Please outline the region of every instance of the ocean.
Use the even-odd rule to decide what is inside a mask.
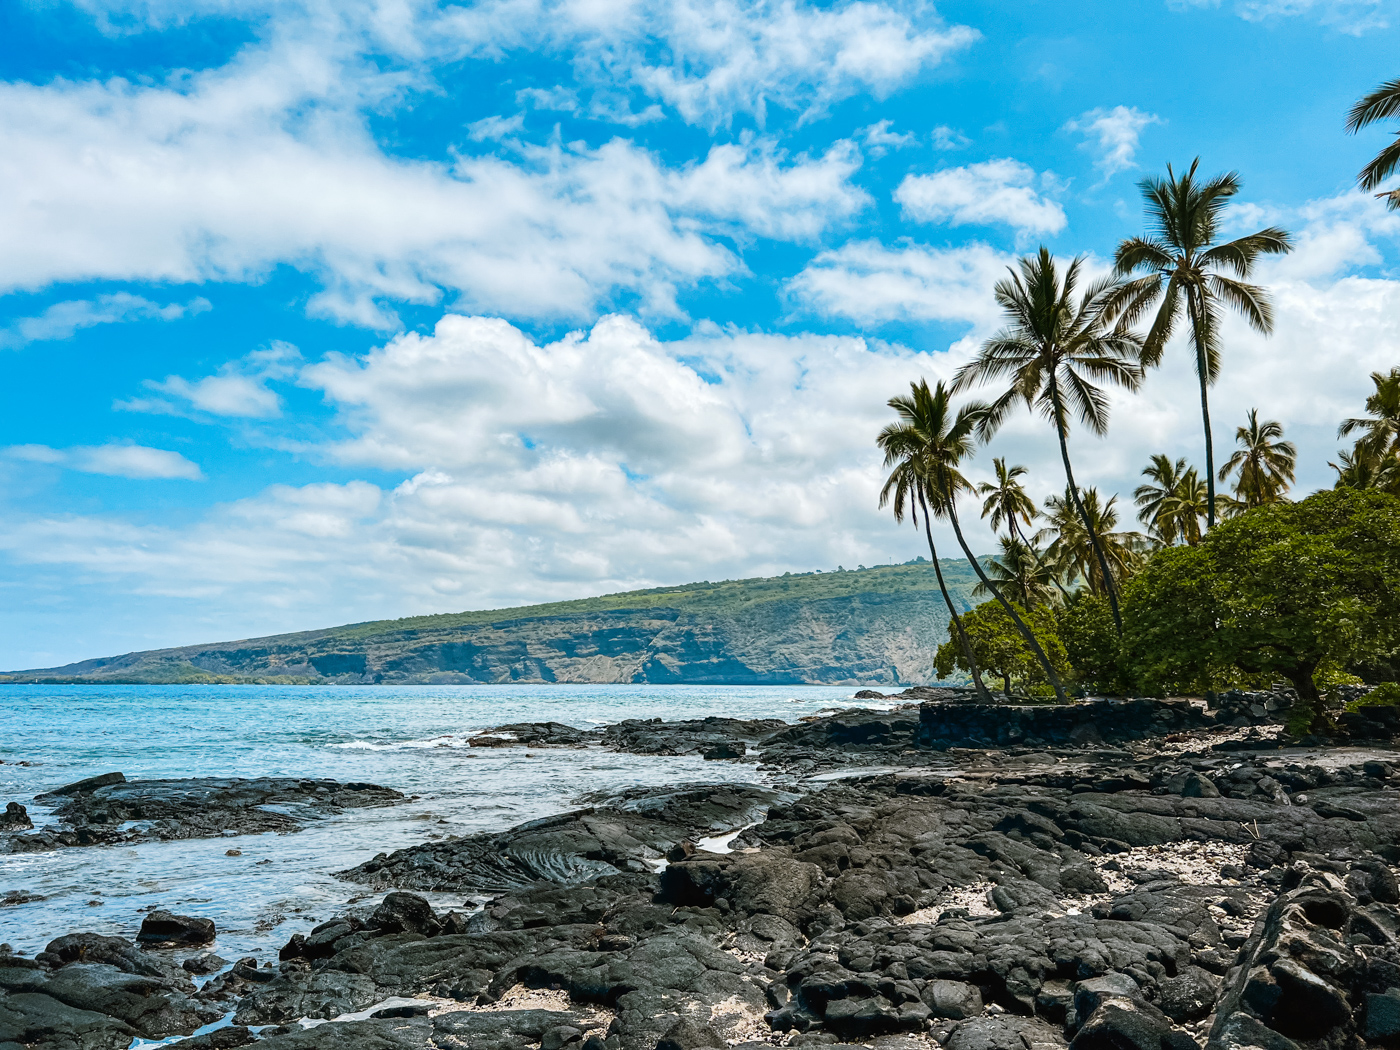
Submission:
[[[144,912],[154,906],[213,919],[219,929],[217,952],[228,959],[270,952],[368,894],[333,875],[378,854],[435,838],[493,831],[575,807],[583,796],[640,786],[763,780],[752,764],[610,753],[597,749],[470,748],[466,738],[475,731],[511,722],[555,721],[586,729],[631,718],[776,717],[791,722],[833,706],[855,706],[851,687],[601,686],[27,686],[0,687],[0,809],[9,800],[25,803],[37,827],[49,821],[48,811],[33,796],[89,776],[120,770],[130,779],[224,776],[295,776],[371,782],[396,789],[413,798],[395,807],[351,811],[313,823],[299,833],[252,835],[110,847],[79,847],[34,854],[0,855],[0,898],[16,891],[43,899],[0,907],[0,941],[29,954],[66,932],[88,931],[134,937]],[[435,907],[471,907],[461,895],[432,895]]]

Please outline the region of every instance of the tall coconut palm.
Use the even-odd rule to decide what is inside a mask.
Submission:
[[[1002,537],[1000,541],[1001,553],[986,566],[992,586],[980,583],[973,590],[974,595],[981,597],[990,596],[994,588],[1027,611],[1049,603],[1058,582],[1054,577],[1053,571],[1039,552],[1027,542],[1010,537]]]
[[[907,513],[918,528],[921,514],[923,527],[938,585],[950,617],[950,635],[956,639],[965,656],[978,698],[984,703],[991,703],[991,696],[985,685],[960,616],[949,594],[931,530],[930,481],[925,465],[929,445],[927,426],[937,427],[928,403],[926,381],[913,385],[913,397],[892,399],[889,404],[901,413],[901,422],[885,427],[876,440],[885,456],[885,466],[892,469],[880,493],[879,504],[881,509],[891,504],[895,520],[902,523]]]
[[[1023,523],[1027,528],[1040,513],[1019,479],[1028,473],[1027,468],[1021,465],[1015,465],[1008,468],[1005,459],[999,457],[992,459],[996,478],[995,483],[980,483],[977,488],[977,493],[984,498],[982,509],[982,519],[989,519],[994,531],[999,531],[1003,522],[1007,525],[1009,539],[1024,542],[1025,538],[1019,527]]]
[[[1221,314],[1224,307],[1236,310],[1255,330],[1268,335],[1273,327],[1272,303],[1265,289],[1245,282],[1261,255],[1286,253],[1293,248],[1289,232],[1273,226],[1224,243],[1217,243],[1222,212],[1241,187],[1237,173],[1231,172],[1203,181],[1197,180],[1198,157],[1179,177],[1169,164],[1166,179],[1148,177],[1139,184],[1147,206],[1148,236],[1125,239],[1115,251],[1115,271],[1122,276],[1143,274],[1119,287],[1109,307],[1128,323],[1135,323],[1156,305],[1156,313],[1142,346],[1141,361],[1145,368],[1157,365],[1178,324],[1184,317],[1195,356],[1205,443],[1205,478],[1207,485],[1207,527],[1213,527],[1216,519],[1215,468],[1208,390],[1219,374],[1221,357]]]
[[[974,449],[976,430],[988,407],[978,403],[967,404],[954,414],[949,389],[940,381],[932,391],[925,380],[911,384],[910,395],[893,397],[888,403],[901,418],[883,429],[876,441],[885,455],[885,466],[894,468],[881,493],[882,506],[892,497],[897,500],[901,491],[917,491],[921,498],[927,527],[930,514],[949,520],[959,544],[979,579],[990,587],[986,573],[964,539],[957,513],[957,498],[972,487],[957,467]],[[1067,702],[1063,688],[1038,640],[1016,611],[999,593],[995,595],[1036,657],[1061,702]],[[965,649],[972,664],[969,644]]]
[[[1185,457],[1173,461],[1165,454],[1156,454],[1141,474],[1155,484],[1140,485],[1134,491],[1135,502],[1139,509],[1138,518],[1161,543],[1171,545],[1181,541],[1194,546],[1201,536],[1200,520],[1205,514],[1206,488],[1193,467],[1187,467]]]
[[[1349,113],[1346,128],[1353,134],[1374,123],[1400,114],[1400,77],[1383,84],[1357,102]],[[1372,191],[1392,174],[1400,164],[1400,131],[1397,138],[1380,151],[1358,174],[1358,182],[1363,190]],[[1389,209],[1400,208],[1400,190],[1376,193],[1377,198],[1385,199]]]
[[[1099,541],[1094,544],[1068,489],[1063,498],[1051,495],[1045,502],[1045,517],[1049,526],[1036,535],[1037,542],[1048,539],[1047,557],[1071,578],[1083,578],[1092,593],[1105,596],[1136,569],[1150,543],[1141,533],[1116,531],[1118,522],[1115,495],[1103,501],[1096,488],[1090,486],[1080,494],[1080,502],[1090,520],[1092,529]],[[1103,574],[1105,563],[1108,567],[1108,575]]]
[[[1077,301],[1075,297],[1083,264],[1078,257],[1066,267],[1062,280],[1050,251],[1042,246],[1037,255],[1021,259],[1018,272],[996,283],[994,294],[1006,317],[1007,326],[982,345],[977,358],[959,370],[955,378],[954,390],[1010,376],[1010,387],[990,404],[979,431],[985,441],[1019,400],[1045,415],[1055,427],[1071,500],[1077,508],[1099,560],[1113,617],[1121,634],[1122,626],[1117,591],[1093,526],[1081,502],[1068,450],[1067,437],[1072,414],[1097,435],[1107,432],[1109,397],[1095,381],[1136,389],[1141,382],[1140,339],[1124,326],[1110,326],[1105,304],[1118,286],[1111,280],[1093,281]]]
[[[1294,480],[1297,454],[1293,443],[1283,440],[1283,427],[1276,421],[1259,421],[1257,409],[1250,409],[1246,426],[1237,428],[1236,437],[1239,448],[1220,469],[1217,479],[1223,482],[1233,473],[1238,474],[1233,486],[1239,510],[1244,510],[1282,500]]]

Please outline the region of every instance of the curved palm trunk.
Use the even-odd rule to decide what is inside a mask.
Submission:
[[[929,512],[922,495],[920,495],[920,503],[924,512],[924,528],[939,587],[950,615],[952,632],[958,640],[967,660],[977,696],[984,703],[991,703],[991,696],[984,683],[969,640],[963,627],[961,619],[952,602],[944,580],[931,532]]]
[[[1055,411],[1055,423],[1067,481],[1072,500],[1086,529],[1104,581],[1104,586],[1118,634],[1122,635],[1123,625],[1119,607],[1116,584],[1111,573],[1097,533],[1092,524],[1083,505],[1072,471],[1071,461],[1068,453],[1066,433],[1063,423],[1063,412],[1057,386],[1052,386],[1051,390]]]
[[[1040,663],[1055,693],[1057,700],[1063,704],[1069,702],[1059,678],[1035,636],[1010,604],[988,578],[968,546],[961,530],[955,507],[950,499],[947,506],[949,518],[960,546],[978,577],[1006,611]]]
[[[1187,305],[1192,327],[1193,342],[1196,353],[1205,444],[1205,478],[1207,486],[1207,530],[1214,528],[1216,517],[1215,472],[1213,450],[1213,439],[1210,418],[1208,396],[1208,369],[1205,357],[1205,335],[1201,327],[1201,312],[1194,293],[1188,286]]]

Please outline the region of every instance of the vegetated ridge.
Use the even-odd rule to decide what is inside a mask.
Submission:
[[[251,639],[140,652],[0,675],[0,682],[177,684],[182,683],[315,683],[454,684],[487,683],[906,684],[932,681],[936,649],[947,636],[948,617],[931,562],[918,558],[907,564],[657,588],[533,606],[413,617]],[[970,608],[976,579],[966,561],[941,562],[952,599],[961,611]]]

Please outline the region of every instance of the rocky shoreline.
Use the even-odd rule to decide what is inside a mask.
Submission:
[[[889,699],[892,711],[843,710],[794,725],[768,720],[625,721],[590,733],[556,723],[503,725],[471,741],[478,747],[588,747],[756,764],[753,784],[682,784],[574,800],[577,808],[498,833],[442,839],[375,857],[340,874],[375,896],[286,944],[276,957],[223,960],[209,920],[152,912],[129,938],[67,932],[31,958],[0,949],[0,1050],[126,1050],[136,1040],[167,1040],[184,1050],[252,1045],[265,1050],[563,1050],[842,1045],[961,1050],[1326,1050],[1400,1045],[1400,723],[1393,708],[1362,709],[1333,740],[1288,738],[1285,694],[1230,694],[1202,701],[1096,701],[1064,707],[969,704],[956,690],[912,690]],[[292,780],[129,781],[116,774],[60,789],[47,801],[62,824],[34,831],[17,803],[0,820],[0,852],[85,848],[258,829],[289,832],[346,807],[396,805],[404,796],[374,785]],[[472,896],[480,908],[436,911],[421,894],[448,890]]]

